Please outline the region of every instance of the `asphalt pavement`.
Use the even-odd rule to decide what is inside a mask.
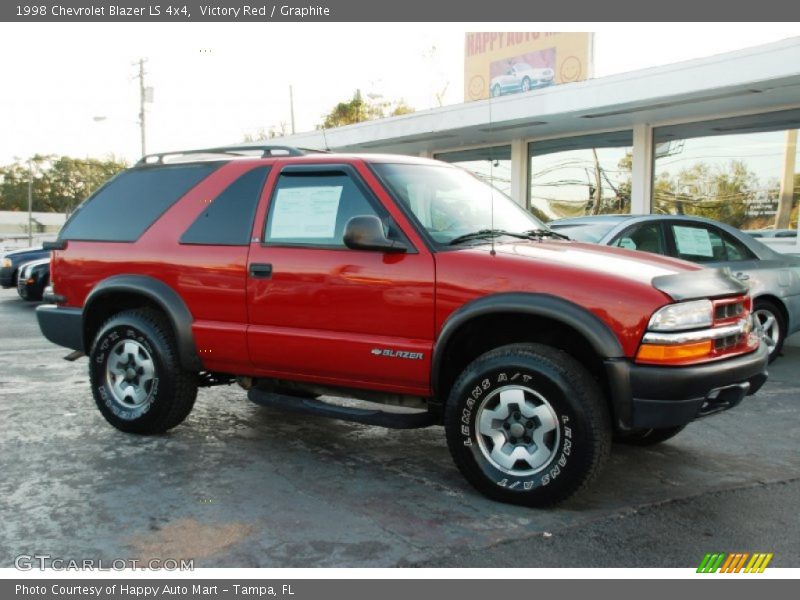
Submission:
[[[452,464],[441,428],[398,431],[285,413],[253,405],[236,385],[201,390],[194,411],[183,425],[160,437],[125,435],[108,426],[96,409],[89,390],[86,358],[72,363],[62,359],[68,352],[47,342],[37,330],[33,304],[21,302],[13,289],[0,291],[0,541],[0,567],[11,567],[18,555],[46,554],[65,559],[193,558],[197,567],[382,567],[403,566],[514,567],[696,567],[706,552],[774,552],[772,566],[800,567],[800,347],[789,347],[771,369],[766,387],[734,410],[692,424],[675,439],[650,449],[615,446],[608,468],[588,491],[554,509],[539,510],[503,505],[483,498],[465,482]]]

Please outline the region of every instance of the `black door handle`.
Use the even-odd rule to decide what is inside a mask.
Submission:
[[[256,278],[270,278],[272,274],[272,265],[265,263],[251,263],[249,269],[249,273],[251,277]]]

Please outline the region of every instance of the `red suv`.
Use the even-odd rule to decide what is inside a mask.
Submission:
[[[460,471],[480,491],[501,501],[540,506],[563,500],[584,486],[599,472],[614,439],[636,444],[654,444],[671,437],[692,420],[733,407],[765,382],[767,353],[750,327],[751,302],[746,287],[727,273],[644,253],[572,242],[555,233],[509,199],[461,169],[434,161],[402,156],[338,155],[280,147],[216,149],[149,156],[107,183],[79,207],[53,244],[50,303],[36,310],[41,329],[49,340],[88,355],[91,386],[98,409],[111,424],[127,433],[156,434],[180,424],[191,411],[198,387],[239,381],[254,402],[388,427],[444,426],[450,451]],[[363,399],[391,406],[384,411],[332,403],[330,396]]]

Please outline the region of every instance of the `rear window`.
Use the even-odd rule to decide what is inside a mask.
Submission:
[[[139,238],[162,214],[187,192],[219,166],[219,162],[136,169],[124,171],[101,188],[78,208],[62,229],[58,239],[69,240],[133,242]]]

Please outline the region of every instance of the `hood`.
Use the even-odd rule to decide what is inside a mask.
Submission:
[[[648,284],[657,277],[701,270],[703,268],[695,264],[654,254],[586,243],[567,241],[552,241],[547,239],[540,241],[524,241],[496,244],[495,249],[498,255],[546,262],[550,264],[557,263],[567,267],[615,276]]]
[[[727,268],[706,268],[693,263],[649,253],[579,242],[542,240],[496,244],[495,249],[498,256],[546,263],[550,265],[559,264],[574,271],[598,274],[652,286],[676,300],[680,301],[695,298],[714,297],[747,293],[747,287],[731,276]]]
[[[48,265],[51,259],[48,257],[46,258],[40,259],[25,263],[21,268],[33,268],[38,267],[42,265]]]
[[[12,258],[18,258],[22,256],[27,253],[40,253],[44,251],[43,247],[38,247],[21,249],[8,252],[3,257]]]

